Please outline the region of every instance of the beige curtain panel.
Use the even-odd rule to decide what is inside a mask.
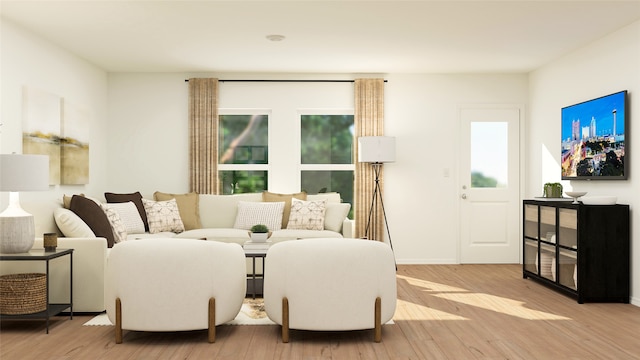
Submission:
[[[218,136],[217,131],[218,107],[218,78],[189,78],[189,171],[190,191],[202,194],[217,194],[219,190],[217,171],[218,148],[217,143]]]
[[[384,136],[384,79],[355,79],[355,98],[354,121],[356,138],[362,136]],[[355,236],[359,238],[365,236],[365,231],[369,217],[375,184],[375,174],[371,164],[356,162],[354,191],[355,225]],[[368,235],[369,239],[384,241],[384,221],[381,203],[379,200],[374,206]],[[383,168],[380,172],[380,190],[383,191]],[[358,151],[357,140],[354,144],[355,159],[358,159]]]

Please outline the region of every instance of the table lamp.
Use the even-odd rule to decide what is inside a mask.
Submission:
[[[21,208],[19,201],[19,191],[35,191],[48,190],[49,182],[49,157],[45,155],[0,154],[0,191],[9,191],[9,205],[0,215],[0,253],[19,253],[28,252],[33,245],[35,238],[35,225],[33,216]]]

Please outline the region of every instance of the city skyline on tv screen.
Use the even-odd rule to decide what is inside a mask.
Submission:
[[[563,179],[582,178],[624,178],[626,110],[626,90],[563,108],[561,112],[562,126],[561,132],[562,140],[562,153],[561,162]]]

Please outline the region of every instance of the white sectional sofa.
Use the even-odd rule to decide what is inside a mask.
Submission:
[[[250,240],[248,230],[234,228],[239,202],[262,202],[262,194],[252,194],[224,195],[199,195],[199,211],[202,228],[189,230],[176,234],[175,237],[213,240],[227,242],[234,242],[242,245],[246,241]],[[273,231],[269,239],[274,243],[286,240],[292,240],[304,238],[330,238],[352,237],[353,230],[352,226],[353,222],[347,218],[351,204],[340,202],[340,196],[337,192],[327,194],[307,195],[307,200],[312,201],[325,199],[327,203],[323,230],[291,229],[281,229]],[[133,238],[140,238],[144,236],[134,234]],[[154,234],[145,234],[145,238]]]
[[[36,218],[36,235],[51,232],[59,232],[58,248],[75,248],[73,256],[73,296],[74,312],[101,312],[105,310],[104,295],[104,275],[110,247],[106,238],[98,235],[72,211],[64,208],[62,201],[55,205],[24,206]],[[198,219],[188,219],[185,213],[185,225],[191,221],[190,227],[199,226],[178,233],[165,231],[156,233],[144,232],[126,234],[126,242],[146,238],[165,238],[169,237],[238,243],[243,244],[251,238],[247,229],[236,229],[238,209],[242,203],[261,203],[265,194],[259,193],[231,195],[197,195],[197,209],[192,209]],[[342,203],[338,192],[314,195],[307,195],[307,201],[324,201],[326,205],[322,229],[317,230],[295,229],[280,229],[272,231],[270,239],[273,243],[290,240],[313,238],[332,238],[353,237],[353,222],[347,218],[351,204]],[[51,301],[68,298],[68,265],[65,261],[51,266],[52,280],[50,291]],[[27,263],[5,262],[0,267],[0,274],[34,271],[43,272],[43,268],[35,262]],[[43,248],[42,239],[37,239],[34,248]],[[251,267],[247,258],[247,268],[250,272]]]

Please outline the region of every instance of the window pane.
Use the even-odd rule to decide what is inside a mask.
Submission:
[[[268,164],[268,115],[219,115],[219,164]]]
[[[301,183],[302,191],[305,191],[309,194],[314,194],[328,192],[339,192],[343,202],[352,204],[348,218],[353,219],[353,189],[354,175],[353,171],[319,171],[301,171]]]
[[[471,187],[497,188],[503,188],[507,186],[508,155],[507,151],[508,131],[508,124],[505,122],[471,122]]]
[[[351,164],[353,161],[352,151],[353,137],[353,115],[301,115],[301,164]]]
[[[268,182],[267,171],[219,171],[219,173],[222,189],[222,194],[229,194],[250,193],[261,192],[267,190]]]

